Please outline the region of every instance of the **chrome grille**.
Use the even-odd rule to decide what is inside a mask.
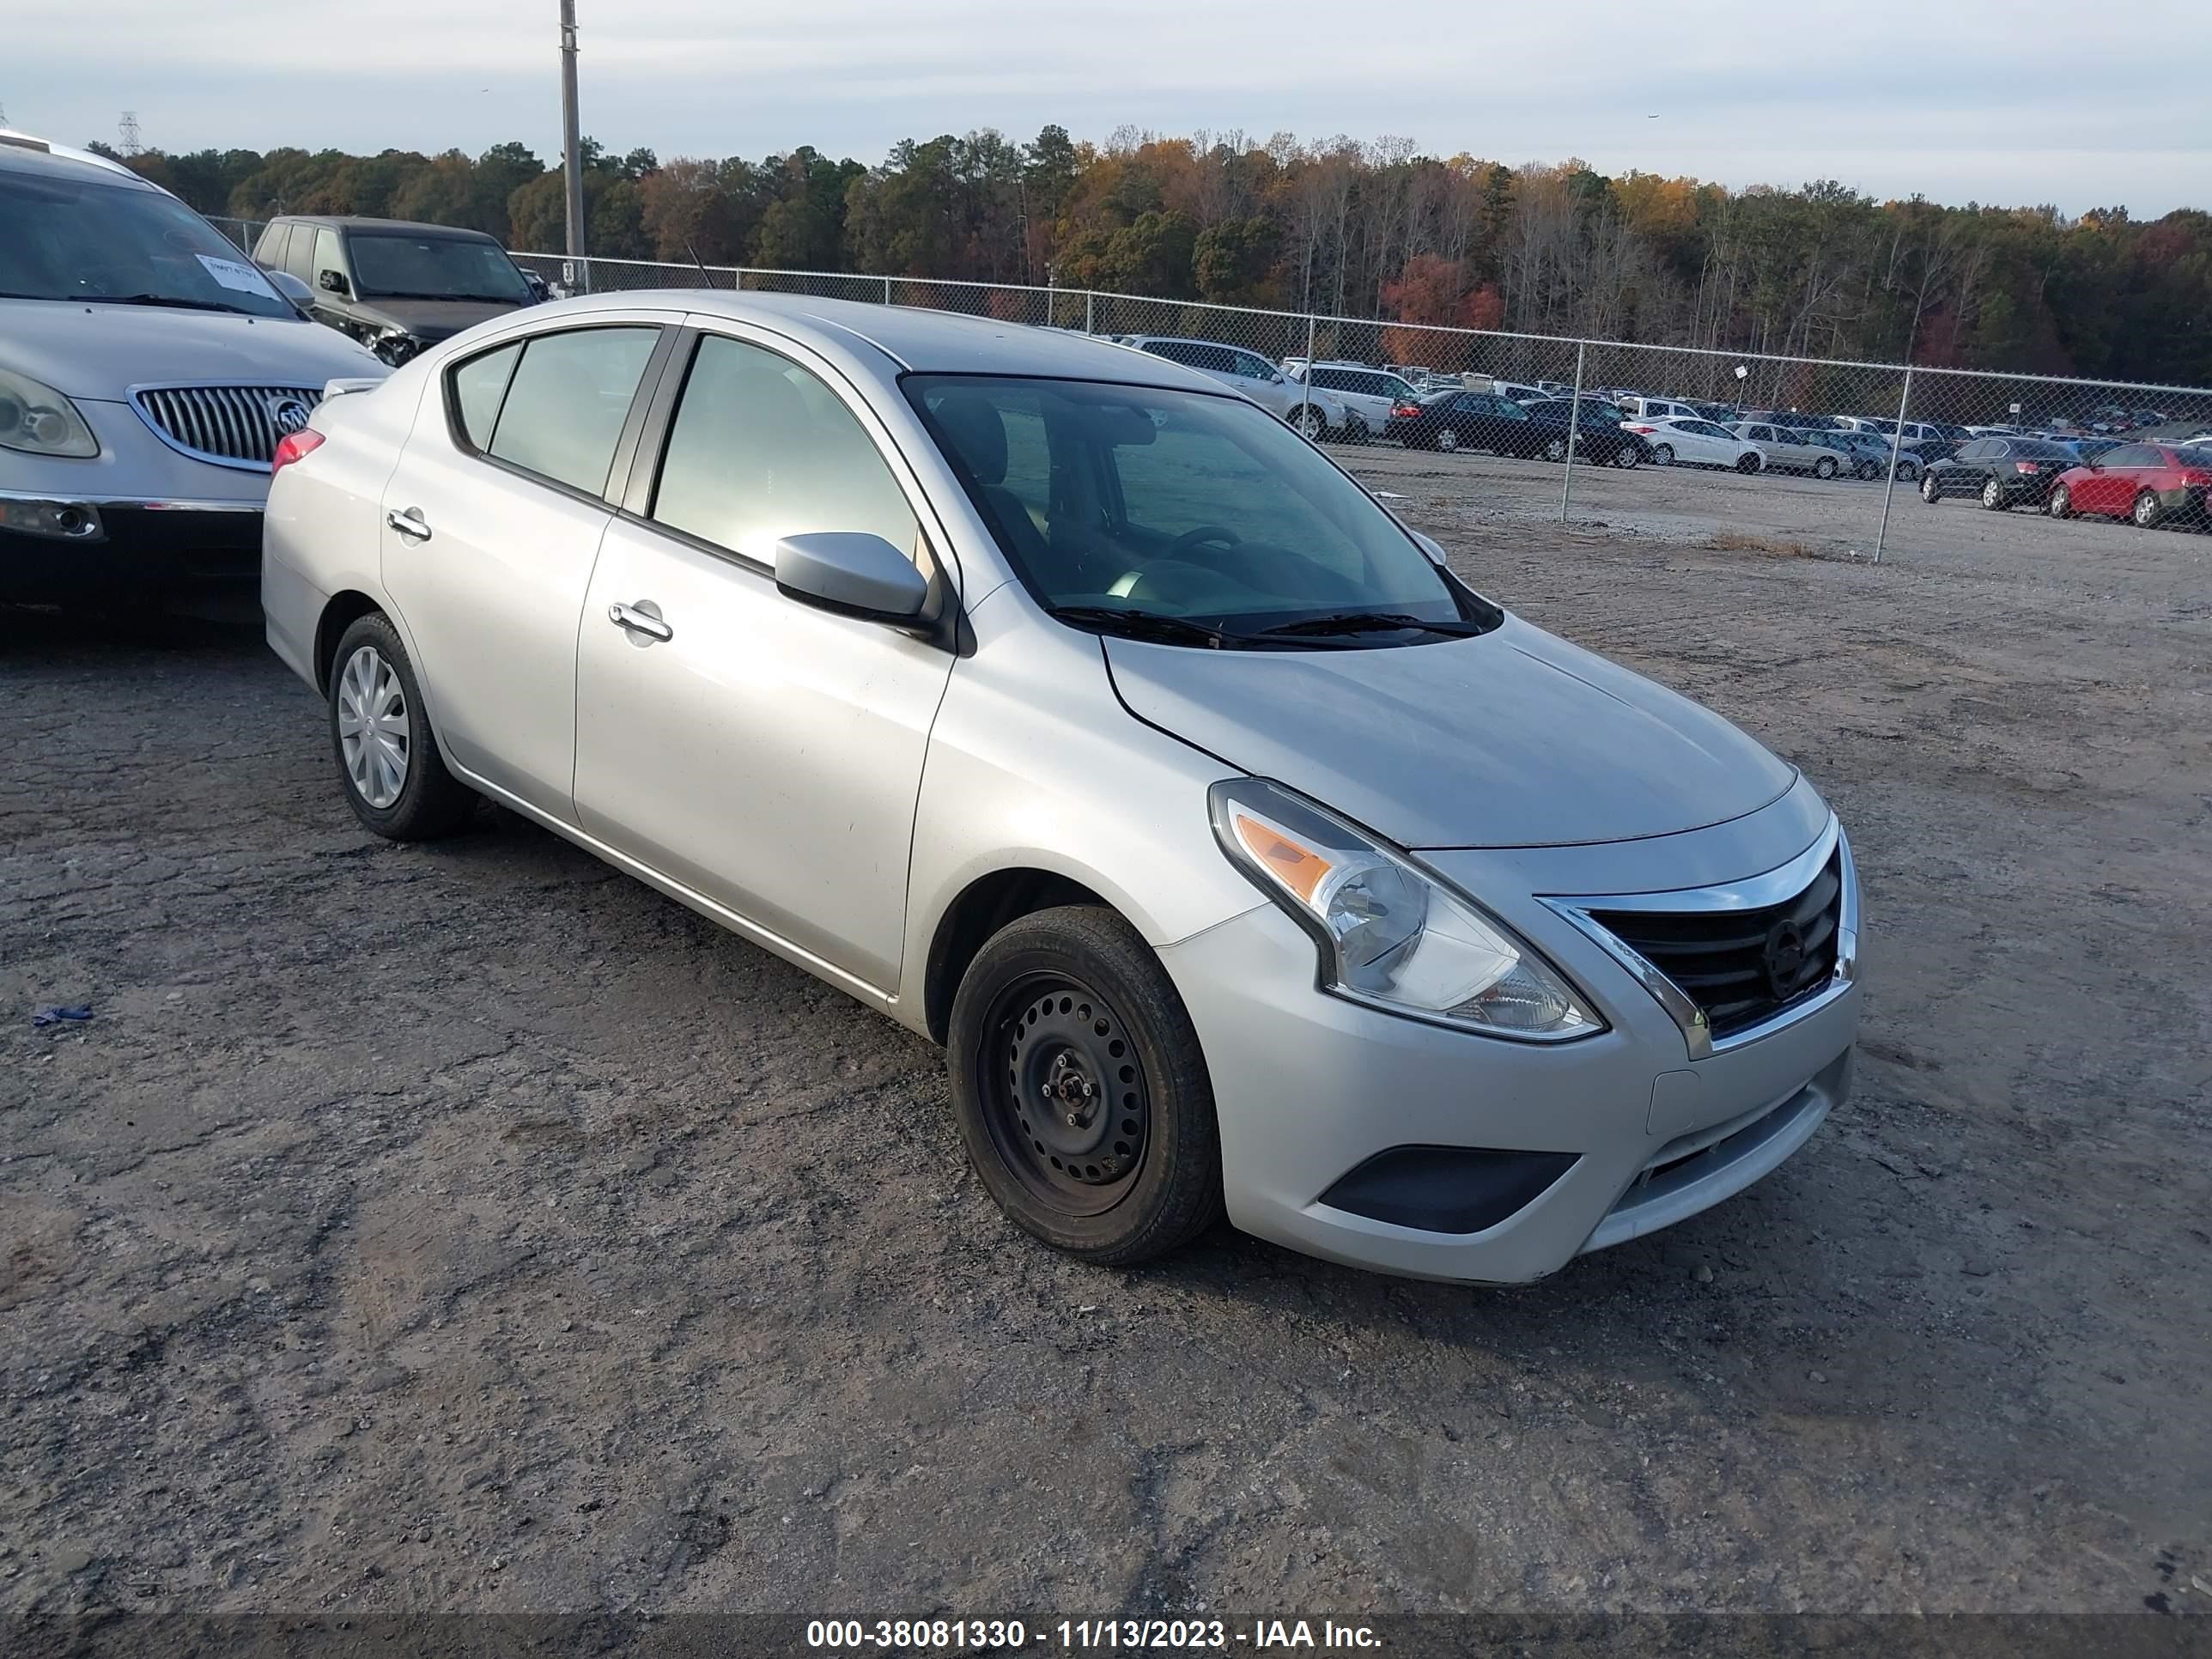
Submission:
[[[1713,1037],[1724,1037],[1765,1020],[1831,981],[1838,964],[1844,879],[1839,854],[1835,854],[1802,890],[1767,907],[1721,911],[1672,913],[1592,909],[1590,918],[1657,969],[1705,1012]]]
[[[295,423],[280,423],[278,413],[293,403],[311,412],[321,398],[320,388],[252,384],[225,384],[136,388],[131,397],[134,406],[159,437],[171,447],[200,460],[242,470],[267,471],[280,436],[305,421],[302,414]]]

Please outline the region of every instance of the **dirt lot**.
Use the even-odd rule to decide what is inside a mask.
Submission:
[[[1875,503],[1871,486],[1692,476],[1578,474],[1575,532],[1541,525],[1547,468],[1376,451],[1355,462],[1500,599],[1714,704],[1812,771],[1851,824],[1871,913],[1863,1091],[1799,1158],[1735,1202],[1515,1294],[1387,1281],[1220,1234],[1164,1268],[1131,1276],[1076,1267],[1017,1236],[962,1168],[937,1054],[880,1019],[511,817],[434,849],[380,845],[355,826],[330,775],[317,706],[250,635],[181,625],[143,635],[0,611],[0,1615],[52,1622],[87,1609],[707,1608],[962,1614],[1601,1608],[2212,1610],[2212,539],[1899,502],[1891,564],[1854,562],[1835,502]],[[1827,556],[1696,547],[1731,527]],[[90,1024],[34,1030],[34,1007],[80,1001]]]

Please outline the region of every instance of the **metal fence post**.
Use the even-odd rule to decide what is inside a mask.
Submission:
[[[1882,557],[1893,495],[1903,429],[1908,410],[1913,374],[1912,367],[1907,363],[1895,427],[1881,519],[1872,562],[1879,565]]]
[[[1085,290],[1085,332],[1088,335],[1095,332],[1094,322],[1095,291]]]
[[[1301,377],[1302,392],[1299,423],[1300,435],[1304,435],[1310,416],[1310,398],[1317,321],[1316,317],[1309,314],[1304,371]]]
[[[883,279],[884,301],[887,306],[893,303],[893,278],[887,273]]]
[[[1560,509],[1560,521],[1563,526],[1567,523],[1574,459],[1579,439],[1579,406],[1583,380],[1586,343],[1578,342],[1574,385],[1571,398]]]

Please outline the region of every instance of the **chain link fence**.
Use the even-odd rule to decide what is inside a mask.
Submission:
[[[1950,503],[2131,522],[2143,527],[2205,527],[2212,477],[2212,390],[1654,346],[1249,308],[1085,290],[884,276],[520,254],[517,261],[563,292],[705,288],[915,306],[1081,332],[1145,349],[1224,380],[1328,445],[1379,492],[1508,523],[1547,521],[1783,553],[1841,553],[1880,559],[1896,539],[1895,515]],[[1919,518],[1911,532],[1923,541],[1939,520]]]
[[[708,288],[919,307],[1085,333],[1142,349],[1223,379],[1329,446],[1377,492],[1489,521],[1557,524],[1779,552],[1842,553],[1879,559],[1897,543],[1898,514],[1954,503],[2160,527],[2206,527],[2212,474],[2212,390],[1571,339],[1394,320],[1328,316],[1060,288],[521,253],[516,262],[562,293]],[[213,223],[250,252],[263,223],[217,217]],[[1920,518],[1909,534],[1924,543],[1942,521]]]

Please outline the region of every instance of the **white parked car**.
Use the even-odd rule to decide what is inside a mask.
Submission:
[[[1855,469],[1855,459],[1849,452],[1818,444],[1812,433],[1760,422],[1748,422],[1732,424],[1724,429],[1758,448],[1764,459],[1764,471],[1805,472],[1826,480]]]
[[[1316,392],[1327,393],[1341,402],[1346,411],[1349,436],[1361,442],[1382,434],[1389,424],[1394,407],[1416,400],[1419,394],[1405,379],[1393,372],[1352,362],[1322,362],[1308,368],[1302,360],[1291,359],[1285,362],[1285,373],[1294,381],[1308,384]]]
[[[1200,372],[1225,384],[1293,426],[1310,440],[1352,435],[1347,406],[1334,394],[1307,387],[1257,353],[1224,343],[1173,337],[1131,336],[1123,344]]]
[[[1704,411],[1686,402],[1655,397],[1634,396],[1616,400],[1617,404],[1631,417],[1642,420],[1705,419]]]
[[[1662,466],[1674,465],[1729,468],[1746,474],[1760,471],[1766,463],[1759,447],[1715,422],[1696,417],[1650,420],[1632,418],[1621,422],[1624,428],[1644,438],[1650,447],[1652,463]]]

